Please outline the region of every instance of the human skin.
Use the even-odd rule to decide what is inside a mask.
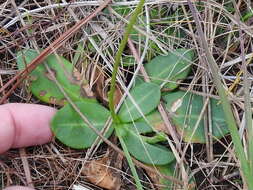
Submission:
[[[31,146],[36,145],[40,145],[51,141],[52,135],[49,124],[56,111],[56,109],[46,106],[31,104],[12,103],[10,104],[0,105],[0,154],[5,152],[12,148],[18,148]],[[26,187],[17,186],[8,187],[3,190],[33,190],[33,189]]]
[[[18,186],[11,186],[13,187],[8,187],[3,190],[35,190],[33,189],[28,187]]]

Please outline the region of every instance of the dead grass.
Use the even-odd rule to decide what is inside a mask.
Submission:
[[[15,61],[15,55],[17,51],[27,48],[43,49],[47,47],[58,38],[77,21],[91,13],[99,3],[99,1],[35,1],[30,0],[18,1],[8,0],[0,3],[0,86],[2,86],[17,73],[17,67]],[[131,39],[125,53],[133,56],[138,60],[139,64],[147,62],[153,56],[166,53],[174,49],[183,47],[196,49],[197,55],[191,75],[181,84],[180,88],[202,95],[205,99],[211,97],[219,98],[213,83],[212,74],[206,62],[204,54],[198,43],[196,29],[193,18],[185,1],[175,1],[151,0],[146,3],[143,15],[146,19],[139,18],[139,24],[134,27],[139,33]],[[0,188],[15,184],[34,186],[38,189],[58,190],[71,189],[74,184],[78,184],[95,189],[102,189],[88,182],[85,177],[80,171],[83,165],[87,162],[105,154],[106,146],[95,146],[86,151],[79,151],[68,148],[57,141],[43,146],[26,148],[25,150],[12,150],[0,156]],[[244,144],[248,139],[244,127],[245,123],[243,81],[241,72],[242,68],[240,41],[244,42],[244,53],[248,66],[250,86],[251,91],[252,69],[252,30],[253,16],[241,22],[242,35],[239,35],[239,27],[235,17],[232,0],[220,1],[199,1],[199,13],[203,20],[202,27],[209,45],[210,50],[219,66],[225,88],[229,90],[228,94],[234,109],[234,113]],[[170,146],[178,157],[178,162],[183,161],[179,166],[178,175],[180,179],[188,178],[194,175],[198,189],[244,189],[238,168],[238,164],[233,152],[230,135],[220,140],[214,141],[212,137],[212,130],[210,126],[210,108],[204,112],[207,142],[205,145],[184,143],[175,131],[171,133],[173,141]],[[108,9],[100,13],[59,48],[56,51],[70,60],[74,60],[74,55],[80,42],[84,43],[82,57],[75,64],[79,71],[87,76],[91,76],[88,72],[84,63],[88,63],[91,73],[98,66],[106,70],[106,74],[110,75],[116,52],[122,36],[125,24],[129,18],[127,14],[122,17],[113,10],[120,5],[130,8],[130,12],[139,1],[117,1],[112,3]],[[6,102],[41,103],[28,92],[26,83],[22,83],[12,94]],[[138,73],[138,67],[129,66],[120,69],[118,82],[123,90],[133,74],[145,75],[144,71]],[[122,179],[122,189],[135,189],[126,164],[120,172]],[[253,9],[252,3],[248,0],[240,0],[236,2],[242,16]],[[144,171],[140,167],[139,172],[142,180],[147,184],[147,189],[152,189],[152,185]],[[187,174],[185,164],[191,168],[191,172]],[[168,30],[182,32],[181,36]],[[156,16],[152,18],[153,10],[157,10]],[[25,159],[21,159],[21,154],[25,155]],[[95,79],[91,79],[90,83],[93,84]],[[131,42],[136,49],[131,48]],[[2,92],[3,96],[7,91]]]

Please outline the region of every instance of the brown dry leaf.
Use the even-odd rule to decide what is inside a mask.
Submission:
[[[121,89],[118,84],[116,84],[116,88],[114,96],[114,105],[118,105],[121,99],[123,94],[121,90]]]
[[[110,190],[119,190],[121,186],[121,181],[120,174],[114,169],[113,168],[121,169],[122,158],[120,158],[120,155],[117,155],[109,153],[111,151],[107,151],[109,152],[103,157],[97,160],[93,160],[85,165],[84,169],[82,172],[90,182],[102,188],[104,188]],[[113,157],[116,160],[112,160]]]
[[[92,89],[96,98],[102,102],[104,104],[106,104],[107,100],[107,97],[105,91],[105,79],[106,81],[105,75],[101,69],[97,68],[96,68],[94,72],[94,75],[88,80],[92,80],[94,81],[92,87]]]
[[[152,127],[159,132],[163,132],[167,134],[169,134],[168,130],[164,122],[159,122],[161,123],[157,123]]]
[[[165,123],[161,116],[161,114],[157,111],[154,112],[147,116],[147,119],[152,127],[154,129],[159,132],[163,132],[169,135],[169,133]]]
[[[237,50],[240,45],[240,42],[234,42],[234,44],[233,42],[231,46],[230,44],[229,51],[229,52],[233,52]]]
[[[94,96],[93,92],[92,92],[88,82],[77,69],[74,69],[72,75],[73,79],[78,83],[81,84],[81,95],[84,97],[90,98],[94,98]]]
[[[109,83],[110,81],[102,69],[96,67],[95,71],[94,72],[93,76],[90,76],[93,78],[94,82],[93,81],[92,89],[96,98],[101,101],[104,105],[108,106],[108,99]],[[114,98],[114,105],[118,105],[119,102],[122,96],[122,92],[118,84],[116,84],[116,88]],[[91,80],[93,80],[92,79],[88,79]]]

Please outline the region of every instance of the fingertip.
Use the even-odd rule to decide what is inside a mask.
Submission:
[[[0,154],[6,151],[10,148],[14,148],[25,147],[35,145],[40,145],[49,142],[52,138],[52,133],[50,127],[50,121],[54,115],[56,111],[54,108],[47,106],[32,104],[11,103],[13,104],[9,104],[1,105],[0,108],[1,121],[0,124]]]
[[[1,105],[0,107],[0,115],[2,119],[1,118],[0,127],[0,154],[6,151],[11,148],[14,141],[15,135],[15,130],[13,120],[8,110],[9,109],[4,109]]]
[[[10,186],[12,187],[8,187],[2,190],[35,190],[32,188],[21,186]]]

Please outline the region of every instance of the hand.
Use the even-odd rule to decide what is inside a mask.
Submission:
[[[0,114],[1,118],[0,123],[0,153],[5,152],[11,148],[17,148],[43,144],[49,142],[52,138],[52,134],[49,125],[51,119],[56,111],[55,109],[50,107],[46,106],[31,104],[25,104],[14,103],[10,104],[0,105]],[[18,186],[9,187],[4,190],[33,190],[30,188]]]

